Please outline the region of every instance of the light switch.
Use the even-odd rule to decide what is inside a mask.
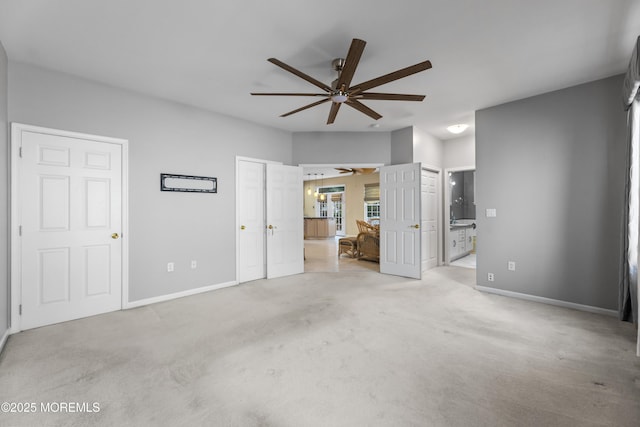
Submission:
[[[495,217],[497,216],[497,212],[495,208],[491,208],[493,209],[486,209],[486,217]]]

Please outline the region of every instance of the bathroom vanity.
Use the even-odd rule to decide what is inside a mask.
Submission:
[[[469,254],[474,248],[474,239],[476,232],[473,222],[469,224],[465,223],[455,223],[450,225],[449,234],[450,241],[449,254],[450,261],[453,261]]]

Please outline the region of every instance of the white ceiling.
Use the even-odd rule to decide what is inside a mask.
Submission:
[[[209,0],[23,0],[0,0],[0,38],[11,60],[33,64],[291,131],[388,131],[414,125],[442,139],[451,138],[444,128],[455,123],[469,123],[473,132],[474,110],[617,74],[624,71],[640,26],[640,2],[633,0],[395,0],[326,0],[322,1],[278,0],[213,1]],[[371,118],[344,106],[332,126],[325,125],[329,108],[326,104],[282,119],[277,116],[318,99],[297,98],[251,97],[250,91],[292,91],[315,92],[315,87],[265,60],[273,56],[328,84],[336,77],[330,66],[331,59],[345,56],[352,38],[360,38],[368,42],[352,83],[357,83],[429,59],[434,64],[432,69],[380,87],[375,91],[426,94],[425,102],[369,101],[365,103],[384,116],[374,130]]]

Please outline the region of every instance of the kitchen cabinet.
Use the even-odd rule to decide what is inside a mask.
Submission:
[[[325,238],[334,237],[336,234],[336,220],[332,217],[306,217],[304,220],[304,238]]]

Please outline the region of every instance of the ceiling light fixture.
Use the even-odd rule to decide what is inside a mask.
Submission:
[[[348,99],[348,95],[346,92],[340,91],[334,91],[331,96],[331,100],[336,103],[343,103]]]
[[[319,192],[318,194],[317,188],[316,186],[316,191],[314,193],[314,197],[316,197],[317,199]],[[315,173],[315,180],[316,182],[314,183],[317,183],[317,175],[319,174]]]
[[[468,127],[468,125],[466,124],[457,124],[447,127],[447,130],[451,133],[455,134],[459,134],[465,131]]]

